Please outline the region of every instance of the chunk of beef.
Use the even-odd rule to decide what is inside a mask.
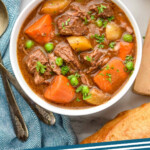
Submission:
[[[86,85],[91,88],[94,84],[92,80],[89,76],[84,73],[80,73],[81,77],[81,82],[85,85]]]
[[[36,71],[34,74],[34,81],[36,85],[43,84],[45,80],[43,76],[41,76],[39,72]]]
[[[49,61],[51,68],[53,71],[54,72],[59,75],[61,74],[61,71],[60,66],[59,68],[56,64],[56,55],[55,57],[53,53],[49,54],[48,55]]]
[[[46,55],[39,49],[35,50],[34,50],[29,53],[25,58],[25,64],[26,64],[28,69],[30,73],[34,74],[34,73],[36,70],[37,61],[40,61],[44,66],[47,62],[48,64],[48,60]]]
[[[84,20],[86,16],[87,19],[88,16],[84,7],[82,7],[82,10],[80,9],[78,5],[74,4],[73,4],[70,6],[71,10],[68,14],[70,15],[77,16],[83,19]]]
[[[99,36],[100,32],[100,28],[98,27],[94,24],[89,24],[88,26],[89,30],[89,34],[93,35],[98,34]]]
[[[88,29],[86,25],[84,23],[83,18],[82,20],[79,16],[69,15],[66,15],[62,16],[59,18],[57,24],[58,22],[58,25],[59,33],[62,35],[72,36],[70,35],[79,36],[86,35],[88,33]]]
[[[89,32],[88,37],[91,38],[91,36],[96,35],[94,34],[100,35],[100,28],[94,24],[93,25],[92,23],[88,25]],[[93,40],[94,44],[93,42],[94,45],[97,44],[96,40]]]
[[[96,47],[93,51],[89,53],[90,52],[85,52],[80,54],[81,61],[87,65],[89,66],[87,73],[90,73],[95,70],[99,67],[103,67],[110,59],[110,57],[106,55],[106,53],[101,51],[101,50]]]
[[[103,54],[100,50],[96,49],[94,50],[93,51],[89,53],[90,52],[85,52],[80,54],[80,57],[82,61],[83,62],[87,65],[90,66],[94,66],[92,67],[97,66],[97,62],[98,63],[100,58]]]
[[[47,83],[47,81],[45,81],[51,77],[51,76],[50,72],[52,71],[49,64],[48,59],[46,55],[46,54],[39,49],[35,50],[34,50],[29,53],[25,58],[25,64],[26,64],[28,69],[30,73],[34,75],[34,80],[35,84],[39,85],[40,84]],[[40,63],[46,66],[47,67],[45,73],[41,75],[38,71],[37,73],[36,66],[38,61],[42,62]]]
[[[56,56],[60,57],[73,68],[76,68],[80,70],[82,69],[81,65],[77,56],[73,51],[69,45],[69,44],[62,42],[60,43],[55,47],[55,51],[54,52]]]
[[[100,4],[91,5],[89,8],[89,10],[95,13],[96,13],[96,15],[97,17],[106,18],[113,16],[114,14],[113,8],[112,7],[110,2],[110,4],[102,3]],[[103,8],[103,10],[104,11],[100,12],[100,9],[103,5],[104,6],[107,8]]]
[[[106,55],[102,57],[101,60],[101,65],[100,66],[102,67],[106,65],[110,60],[112,58],[108,55]]]

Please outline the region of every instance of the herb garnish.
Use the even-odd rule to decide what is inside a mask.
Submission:
[[[110,22],[116,18],[114,16],[110,16],[112,17],[107,18],[109,22]]]
[[[91,20],[95,20],[95,16],[93,15],[91,15]]]
[[[111,67],[111,69],[114,69],[114,67]]]
[[[46,70],[47,67],[40,63],[42,62],[38,61],[36,65],[36,68],[37,72],[41,72],[39,73],[44,74]]]
[[[83,100],[86,100],[91,98],[92,97],[91,93],[90,95],[85,95],[84,93],[83,98]]]
[[[65,23],[63,21],[62,26],[65,31]]]
[[[89,90],[88,86],[83,85],[79,86],[76,90],[76,94],[77,93],[81,92],[83,95],[83,100],[85,100],[90,99],[92,95],[90,93],[89,95]]]
[[[73,77],[80,78],[82,76],[80,74],[76,73],[77,74],[68,76],[68,78],[69,80],[73,78]]]
[[[76,93],[78,93],[82,91],[83,85],[80,86],[76,89]]]
[[[109,78],[106,79],[110,82],[112,81],[112,75],[109,73],[108,73],[105,75]]]
[[[110,66],[108,64],[105,69],[105,70],[109,70],[110,68]]]
[[[92,11],[89,11],[88,13],[89,15],[92,14]]]
[[[98,11],[98,14],[100,14],[104,12],[104,9],[108,8],[107,7],[101,4],[100,8],[99,6],[97,7]]]
[[[98,75],[105,76],[103,75],[105,74],[101,73]]]
[[[88,21],[86,17],[84,19],[84,23],[85,25],[88,24]]]
[[[78,98],[75,100],[78,102],[82,101]]]
[[[131,56],[126,56],[125,64],[130,61],[133,61],[135,59]]]
[[[71,19],[69,18],[65,23],[66,27],[67,26]]]
[[[103,50],[104,46],[105,45],[100,44],[98,47],[98,48],[102,48]]]
[[[105,38],[104,34],[100,36],[101,35],[95,34],[94,37],[96,38],[96,42],[100,44],[104,42]]]
[[[105,29],[108,23],[108,21],[104,21],[103,26]]]
[[[110,48],[114,49],[114,48],[116,44],[115,42],[111,42],[109,45]]]
[[[92,61],[92,58],[88,56],[86,56],[86,60],[90,62]]]

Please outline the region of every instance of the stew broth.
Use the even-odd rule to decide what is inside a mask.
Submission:
[[[88,86],[90,92],[93,88],[100,91],[100,93],[103,92],[103,95],[108,98],[103,98],[99,105],[105,103],[121,90],[122,86],[125,84],[133,70],[132,65],[128,65],[134,63],[135,59],[136,49],[136,39],[135,34],[133,28],[124,12],[115,4],[109,0],[72,0],[70,4],[63,11],[58,14],[54,15],[50,15],[52,18],[52,23],[54,35],[50,41],[48,42],[53,43],[54,47],[53,51],[50,53],[54,53],[55,49],[57,49],[57,45],[65,45],[67,42],[67,47],[69,44],[73,52],[78,58],[82,66],[82,69],[77,68],[72,62],[70,63],[63,59],[64,66],[69,66],[70,70],[74,70],[69,72],[64,76],[68,77],[71,75],[75,75],[74,69],[75,67],[76,72],[82,76],[82,70],[86,76],[87,75],[91,83],[86,83],[82,81],[81,77],[78,77],[78,85],[76,86],[71,85],[70,79],[68,79],[70,85],[76,90],[82,85]],[[20,69],[24,78],[33,91],[44,100],[59,106],[63,106],[71,108],[82,108],[93,107],[95,103],[87,102],[89,100],[83,100],[83,93],[80,91],[79,93],[75,92],[75,97],[70,102],[66,103],[59,103],[49,100],[44,97],[44,94],[48,87],[54,82],[54,78],[59,75],[55,71],[51,71],[49,76],[44,77],[47,83],[43,83],[39,84],[35,83],[35,75],[30,72],[25,58],[29,56],[34,50],[41,49],[46,55],[50,54],[45,50],[44,46],[46,43],[42,44],[35,41],[32,37],[25,33],[28,28],[38,20],[47,14],[41,13],[41,9],[46,1],[43,1],[39,6],[32,11],[25,21],[21,29],[18,39],[18,46],[17,53]],[[82,20],[84,24],[88,29],[88,33],[83,33],[80,36],[86,37],[93,47],[84,51],[77,49],[74,50],[68,42],[67,38],[72,35],[77,37],[75,31],[69,35],[64,35],[65,29],[69,32],[68,28],[70,21],[70,17],[67,23],[63,25],[64,29],[60,29],[61,27],[58,22],[61,21],[60,18],[64,19],[63,16],[67,15],[75,15],[79,15],[78,17]],[[113,67],[109,68],[111,63],[114,60],[118,60],[124,64],[124,71],[123,75],[126,76],[123,82],[121,82],[113,86],[110,92],[105,88],[110,81],[110,85],[113,84],[113,80],[114,78],[112,73],[106,73],[106,77],[108,81],[103,91],[103,85],[95,81],[99,79],[98,75],[105,76],[103,72],[111,70],[110,72],[113,72]],[[113,23],[119,27],[121,34],[120,38],[113,40],[108,40],[106,37],[106,31],[107,26],[112,23]],[[121,46],[120,42],[132,45],[132,49],[127,56],[125,61],[119,53]],[[92,60],[97,59],[98,55],[97,53],[93,58],[94,54],[90,54],[94,51],[97,52],[101,51],[102,55],[95,63],[96,65],[90,65]],[[110,6],[113,12],[113,16],[106,16],[110,13],[108,9],[108,11],[105,17],[105,11],[107,8],[104,6]],[[34,41],[34,45],[31,49],[26,47],[26,42],[29,40]],[[98,17],[96,10],[97,8],[104,13],[104,16]],[[80,15],[75,11],[71,8],[72,4],[79,11]],[[102,59],[100,65],[96,66],[100,59]],[[91,94],[87,94],[90,100],[92,96]],[[84,12],[88,18],[83,17]],[[119,69],[117,69],[115,74],[119,73]],[[97,19],[101,20],[98,25]],[[92,7],[99,4],[99,7]],[[124,35],[128,35],[128,38],[124,37]],[[39,76],[44,76],[41,72]],[[61,35],[61,30],[64,30]],[[96,34],[98,30],[99,34]],[[62,51],[61,47],[59,51]],[[35,68],[34,71],[38,71]],[[100,81],[102,78],[100,76]],[[104,38],[101,36],[104,35]],[[98,76],[97,78],[94,76]]]

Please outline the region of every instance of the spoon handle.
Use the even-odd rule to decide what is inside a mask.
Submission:
[[[8,101],[11,114],[11,116],[14,127],[16,135],[18,138],[19,139],[23,141],[26,141],[28,137],[28,130],[24,121],[22,115],[16,102],[15,98],[13,94],[9,83],[5,76],[6,75],[2,72],[1,74],[3,82],[4,88],[5,88],[6,96]]]
[[[26,101],[33,111],[34,111],[41,121],[42,121],[46,124],[50,125],[54,125],[56,120],[55,119],[55,118],[52,112],[47,111],[38,105],[35,104],[31,102],[30,98],[26,95],[17,81],[13,75],[0,63],[0,69],[4,74],[5,72],[5,75],[8,79],[14,86],[20,94]]]
[[[18,137],[18,139],[22,141],[26,141],[28,138],[28,130],[23,118],[21,113],[17,104],[14,96],[9,83],[6,77],[4,72],[1,72],[1,75],[5,91],[8,103],[9,103],[10,112],[13,124],[14,129],[17,137]],[[2,59],[0,54],[0,61],[2,64]]]

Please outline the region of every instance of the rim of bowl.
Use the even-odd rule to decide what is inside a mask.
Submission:
[[[33,0],[26,6],[20,14],[13,28],[10,41],[10,58],[12,67],[17,80],[24,91],[31,99],[34,102],[40,106],[46,109],[55,113],[64,115],[73,116],[80,116],[87,115],[99,112],[104,110],[108,108],[120,100],[127,92],[132,85],[136,77],[140,67],[142,56],[142,40],[140,31],[136,21],[131,13],[124,3],[119,0],[112,0],[115,4],[119,6],[125,13],[130,21],[133,27],[134,31],[136,35],[137,45],[136,61],[135,65],[135,69],[131,77],[130,78],[121,90],[110,100],[106,103],[99,106],[97,106],[85,109],[75,109],[61,108],[57,106],[55,106],[47,102],[34,93],[27,83],[26,82],[23,76],[19,67],[17,56],[17,43],[18,35],[22,26],[22,25],[26,18],[38,4],[40,4],[43,0],[38,1],[34,0]],[[17,36],[16,34],[17,32]]]

